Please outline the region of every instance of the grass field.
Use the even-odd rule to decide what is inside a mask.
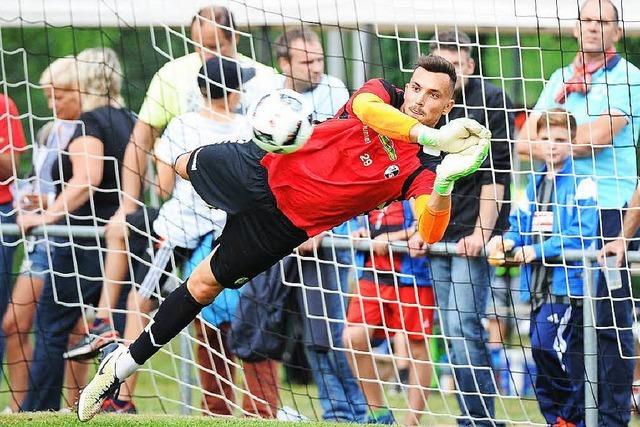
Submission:
[[[181,403],[180,390],[174,379],[179,371],[179,364],[165,353],[160,353],[152,359],[148,367],[154,369],[154,374],[149,369],[141,373],[138,384],[136,402],[140,415],[135,416],[113,415],[102,415],[84,426],[147,426],[163,424],[179,426],[211,425],[224,423],[225,426],[241,425],[245,427],[263,425],[266,421],[244,418],[217,418],[200,416],[201,412],[197,410],[200,406],[201,393],[195,391],[191,396],[192,416],[180,415],[183,408]],[[280,395],[282,406],[289,406],[312,420],[304,425],[311,426],[321,425],[325,427],[333,424],[314,420],[320,420],[322,415],[315,386],[294,385],[283,383]],[[543,420],[538,410],[536,401],[529,399],[504,398],[496,399],[496,417],[503,419],[507,419],[518,425],[542,424]],[[455,416],[459,413],[457,404],[452,394],[433,392],[428,401],[428,414],[423,417],[422,424],[432,426],[455,426]],[[72,413],[35,413],[34,414],[0,415],[0,425],[50,426],[55,425],[81,425]],[[398,408],[406,407],[404,397],[399,394],[388,394],[391,407]],[[9,397],[7,384],[4,380],[0,389],[0,409],[7,405]],[[401,420],[403,413],[396,411],[396,418]],[[631,425],[640,427],[640,422],[633,420]],[[291,423],[269,422],[270,425]],[[173,351],[177,351],[176,344]]]

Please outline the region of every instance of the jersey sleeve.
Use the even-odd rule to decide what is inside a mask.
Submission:
[[[7,147],[18,148],[22,148],[26,146],[25,138],[19,115],[18,109],[12,99],[5,97],[0,97],[0,153],[6,153],[8,149]]]
[[[416,198],[422,195],[430,195],[433,189],[434,181],[436,176],[434,172],[427,168],[423,167],[417,171],[415,175],[409,177],[408,182],[405,183],[406,189],[403,193],[403,198],[407,199]]]
[[[164,72],[164,67],[154,75],[147,91],[141,108],[139,114],[139,119],[157,129],[164,129],[172,118],[180,114],[180,100],[177,88],[175,86]]]
[[[351,97],[345,108],[346,112],[350,115],[355,116],[378,133],[397,140],[409,141],[409,130],[419,122],[415,119],[403,113],[398,109],[402,106],[404,98],[401,90],[381,79],[369,81]]]

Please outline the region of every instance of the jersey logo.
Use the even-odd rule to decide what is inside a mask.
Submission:
[[[360,156],[360,159],[365,167],[366,167],[370,166],[373,162],[369,154],[366,153]]]
[[[384,149],[388,156],[391,162],[397,160],[397,154],[393,145],[393,142],[387,137],[381,134],[378,134],[378,138],[382,144]]]
[[[193,171],[197,170],[197,164],[196,166],[197,159],[199,152],[205,147],[200,147],[202,148],[197,149],[193,156],[193,162],[192,160],[191,170]]]
[[[368,126],[364,125],[363,128],[363,136],[365,144],[369,144],[371,143],[370,134],[369,136]]]
[[[399,167],[396,165],[391,165],[385,170],[384,175],[385,179],[393,178],[399,174]]]

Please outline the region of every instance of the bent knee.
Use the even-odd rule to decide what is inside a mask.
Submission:
[[[198,273],[196,269],[187,282],[187,286],[190,293],[197,302],[204,305],[211,303],[219,293],[221,293],[224,288],[220,285],[212,274],[206,274]]]

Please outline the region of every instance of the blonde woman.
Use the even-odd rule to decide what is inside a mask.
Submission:
[[[35,226],[51,224],[102,226],[119,207],[118,187],[119,168],[134,122],[132,114],[125,108],[121,95],[122,73],[119,61],[114,51],[106,48],[93,48],[82,51],[75,59],[78,92],[82,113],[66,150],[62,151],[52,166],[52,176],[56,189],[56,199],[40,213],[23,212],[18,217],[17,222],[26,232]],[[83,306],[97,303],[100,293],[103,261],[100,248],[105,245],[96,237],[72,237],[58,242],[52,261],[53,274],[47,277],[37,309],[38,324],[36,328],[35,345],[30,375],[32,385],[27,398],[22,406],[23,410],[59,410],[65,365],[62,356],[67,347],[69,336],[81,315]],[[67,406],[75,398],[71,392]]]
[[[64,57],[56,60],[41,74],[40,82],[55,119],[42,127],[33,146],[32,171],[29,177],[17,181],[19,192],[13,204],[21,211],[41,212],[55,196],[55,187],[51,173],[59,151],[65,149],[74,133],[81,110],[75,57]],[[10,303],[3,319],[2,326],[6,341],[6,355],[7,371],[12,398],[5,412],[18,412],[28,389],[28,363],[32,357],[32,348],[29,338],[36,307],[46,276],[51,273],[50,258],[56,246],[44,238],[29,237],[25,244],[25,256],[12,292]]]

